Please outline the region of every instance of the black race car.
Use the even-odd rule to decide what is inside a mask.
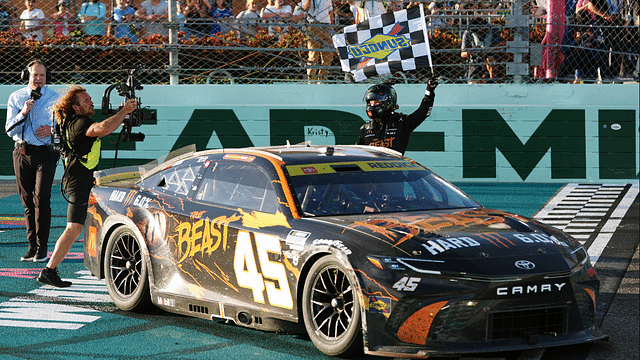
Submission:
[[[92,190],[84,240],[85,265],[96,277],[105,278],[110,297],[121,310],[142,311],[154,305],[170,312],[214,320],[223,319],[257,329],[289,332],[306,331],[319,350],[328,355],[349,355],[363,351],[373,355],[415,357],[537,348],[573,344],[607,338],[596,329],[595,306],[600,282],[584,248],[569,235],[522,216],[485,208],[448,182],[421,165],[393,151],[371,146],[291,146],[214,150],[172,154],[155,164],[96,172],[97,186]]]

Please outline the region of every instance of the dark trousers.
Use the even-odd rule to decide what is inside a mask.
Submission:
[[[13,156],[13,164],[17,182],[18,192],[25,210],[25,218],[26,230],[30,249],[46,248],[50,232],[51,216],[51,210],[50,201],[52,185],[58,159],[58,153],[50,150],[45,146],[40,147],[33,147],[23,155],[22,149],[14,149]]]

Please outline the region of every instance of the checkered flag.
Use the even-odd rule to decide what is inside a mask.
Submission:
[[[343,31],[333,36],[333,42],[339,54],[343,71],[352,73],[356,82],[375,76],[395,72],[413,70],[429,66],[433,68],[429,43],[427,34],[423,6],[412,8],[391,13],[386,13],[355,25],[345,27]]]

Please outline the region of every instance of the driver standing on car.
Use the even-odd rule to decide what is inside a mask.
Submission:
[[[98,164],[100,156],[100,137],[108,135],[117,129],[128,114],[136,109],[137,103],[135,99],[127,100],[120,110],[114,115],[101,122],[94,122],[91,118],[95,113],[94,106],[90,96],[85,89],[79,86],[72,86],[67,91],[52,107],[52,114],[61,131],[61,139],[66,150],[64,158],[64,164],[65,170],[62,181],[69,203],[67,213],[67,226],[57,241],[54,251],[47,265],[40,273],[37,279],[41,283],[58,287],[69,287],[73,283],[59,279],[57,268],[83,230],[87,212],[89,195],[94,183],[93,170]]]
[[[390,148],[404,154],[406,150],[411,132],[421,124],[430,114],[434,103],[435,95],[434,91],[438,84],[437,78],[432,77],[428,80],[425,95],[418,109],[409,115],[394,112],[398,108],[396,92],[391,85],[386,83],[374,85],[367,90],[363,99],[366,104],[366,113],[371,120],[360,128],[360,136],[357,145],[366,145]]]

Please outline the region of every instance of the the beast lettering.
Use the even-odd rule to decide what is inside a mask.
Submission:
[[[177,242],[179,263],[199,253],[204,257],[204,254],[211,255],[211,253],[219,249],[221,245],[223,252],[227,247],[227,226],[222,225],[212,222],[207,218],[198,220],[192,223],[186,222],[179,224],[174,230],[178,237]]]

